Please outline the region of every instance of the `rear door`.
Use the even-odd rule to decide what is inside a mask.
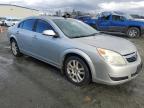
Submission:
[[[33,54],[32,49],[32,43],[33,33],[34,25],[36,20],[34,19],[28,19],[24,21],[18,25],[18,30],[16,31],[17,33],[17,38],[18,42],[17,40],[19,46],[21,50],[27,53],[32,54]]]

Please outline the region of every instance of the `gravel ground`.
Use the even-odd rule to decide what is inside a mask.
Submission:
[[[47,64],[30,57],[25,56],[20,58],[15,58],[11,53],[7,38],[6,37],[6,32],[0,34],[0,108],[144,108],[144,74],[143,72],[135,79],[127,83],[121,85],[115,86],[109,86],[95,83],[91,83],[90,85],[83,87],[77,87],[67,81],[64,76],[60,74],[60,70]],[[144,38],[143,37],[136,39],[128,39],[136,45],[139,51],[143,61],[144,61]]]

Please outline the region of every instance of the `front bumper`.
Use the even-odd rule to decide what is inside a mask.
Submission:
[[[105,63],[101,63],[99,66],[100,69],[98,71],[98,68],[96,69],[95,67],[95,70],[97,70],[96,72],[96,77],[93,77],[93,81],[96,82],[105,84],[110,85],[116,85],[124,83],[129,81],[133,79],[141,72],[143,63],[142,62],[140,57],[138,53],[138,56],[137,61],[136,61],[132,63],[128,63],[127,65],[123,66],[117,66],[109,65]]]
[[[138,66],[133,68],[133,70],[128,69],[129,71],[126,75],[122,75],[121,77],[110,75],[109,76],[112,81],[109,83],[112,85],[120,84],[131,80],[135,78],[141,71],[142,69],[143,63],[140,63]]]

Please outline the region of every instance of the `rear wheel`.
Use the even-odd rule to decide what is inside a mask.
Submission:
[[[11,41],[11,50],[14,56],[18,57],[22,56],[22,54],[19,49],[17,43],[13,38]]]
[[[85,85],[90,83],[91,79],[91,77],[89,69],[87,65],[84,61],[84,60],[78,57],[72,56],[68,58],[65,62],[65,64],[64,68],[66,76],[70,82],[71,82],[76,85],[80,86]]]
[[[140,36],[140,32],[139,28],[135,27],[132,27],[128,29],[127,32],[127,36],[131,38],[135,38]]]

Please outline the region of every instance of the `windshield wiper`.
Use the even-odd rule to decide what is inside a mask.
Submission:
[[[95,36],[95,35],[100,33],[97,33],[99,32],[88,35],[89,36]]]
[[[94,33],[92,34],[87,35],[83,35],[72,37],[73,38],[78,38],[91,36],[95,36],[96,34],[100,34],[98,33]]]
[[[86,37],[88,36],[81,35],[83,36],[79,36],[71,37],[72,38],[77,38]]]

